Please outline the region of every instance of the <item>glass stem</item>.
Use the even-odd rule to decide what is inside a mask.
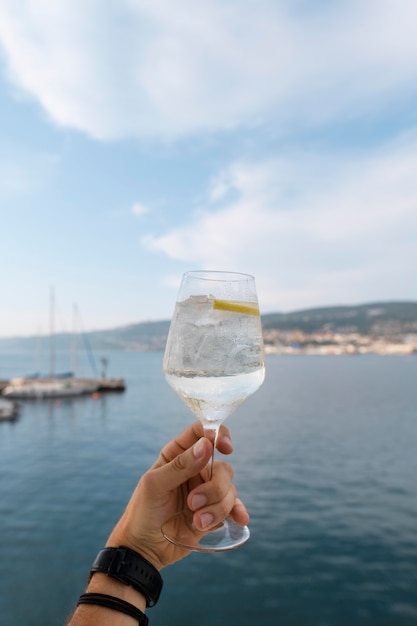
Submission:
[[[219,426],[213,426],[211,427],[204,427],[204,436],[209,439],[212,443],[213,449],[211,458],[209,462],[209,480],[211,480],[213,475],[213,471],[214,455],[216,447],[217,438],[219,431]]]

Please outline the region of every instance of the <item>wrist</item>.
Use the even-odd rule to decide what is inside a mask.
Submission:
[[[163,568],[164,566],[156,552],[150,549],[149,548],[148,542],[138,540],[132,541],[128,532],[124,532],[118,527],[116,527],[109,537],[104,547],[112,547],[125,546],[138,553],[144,557],[159,573]]]
[[[92,577],[87,587],[87,592],[92,593],[101,593],[113,596],[130,603],[140,610],[144,612],[146,608],[146,597],[140,591],[129,585],[127,585],[103,573],[97,572]]]
[[[103,574],[110,578],[115,580],[126,586],[130,586],[140,593],[146,600],[146,607],[150,607],[155,606],[159,598],[163,586],[163,582],[158,570],[141,554],[127,546],[108,546],[100,550],[92,566],[90,572],[90,581],[98,573]]]

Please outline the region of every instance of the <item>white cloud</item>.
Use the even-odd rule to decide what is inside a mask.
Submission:
[[[131,212],[132,210],[132,214],[139,217],[144,215],[148,213],[150,211],[148,207],[140,203],[136,202],[132,207]]]
[[[248,0],[199,0],[198,5],[191,0],[107,0],[105,6],[98,0],[63,0],[59,2],[3,0],[0,9],[0,41],[4,49],[12,81],[41,104],[55,123],[81,130],[97,138],[106,139],[130,135],[143,136],[174,137],[203,130],[230,128],[243,123],[255,123],[266,116],[275,116],[277,130],[284,130],[290,121],[305,124],[322,121],[337,115],[354,116],[409,96],[417,80],[417,40],[414,27],[417,16],[417,6],[413,0],[355,0],[348,3],[320,3],[313,9],[308,2],[306,11],[293,9],[302,5],[265,0],[255,3]]]
[[[232,164],[213,184],[217,190],[221,181],[222,194],[213,194],[218,202],[214,207],[209,200],[206,208],[197,211],[192,222],[160,236],[143,238],[143,244],[148,248],[193,267],[245,271],[256,275],[263,306],[270,309],[295,309],[309,301],[313,305],[356,301],[407,297],[412,287],[417,293],[417,278],[415,272],[417,259],[417,137],[410,136],[387,146],[377,154],[359,156],[355,159],[341,158],[334,154],[318,160],[316,154],[294,153],[287,160],[274,160],[257,164],[245,162]],[[222,207],[218,207],[219,196],[225,198]],[[234,190],[234,195],[229,199],[228,190]]]

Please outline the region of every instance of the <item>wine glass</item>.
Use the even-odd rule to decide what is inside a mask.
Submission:
[[[264,380],[265,370],[261,323],[254,277],[246,274],[216,271],[192,271],[184,274],[179,291],[167,341],[163,364],[163,369],[167,382],[202,423],[205,436],[213,442],[213,452],[208,473],[211,479],[216,440],[221,424],[244,400],[258,389]],[[166,539],[186,549],[207,552],[229,550],[245,543],[249,538],[249,529],[238,525],[229,516],[219,527],[204,533],[194,527],[192,521],[193,514],[187,507],[163,525],[162,531]]]

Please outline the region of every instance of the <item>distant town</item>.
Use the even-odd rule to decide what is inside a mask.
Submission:
[[[356,332],[335,332],[325,329],[321,332],[307,333],[299,330],[289,331],[282,331],[271,329],[264,332],[265,353],[269,354],[286,355],[350,355],[370,353],[384,355],[400,355],[417,354],[417,331],[413,334],[408,333],[404,334],[387,332],[377,336],[362,335]]]
[[[417,354],[417,303],[378,303],[353,307],[331,307],[324,309],[314,309],[283,316],[269,315],[264,318],[264,333],[265,349],[268,354],[299,355],[350,355],[361,354],[400,355]]]

